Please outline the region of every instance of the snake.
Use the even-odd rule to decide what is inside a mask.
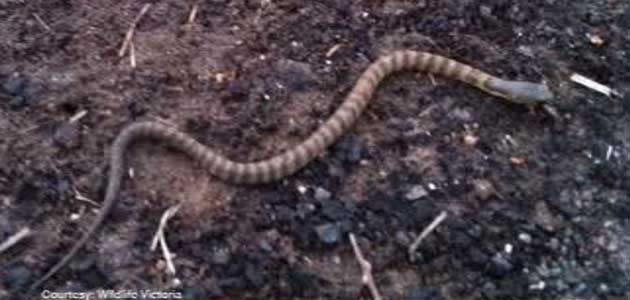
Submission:
[[[85,233],[61,259],[31,286],[31,290],[36,289],[70,262],[94,235],[105,221],[117,200],[124,172],[124,154],[133,142],[143,139],[157,140],[182,152],[197,161],[213,175],[226,182],[237,184],[258,184],[272,182],[292,175],[318,156],[341,136],[350,129],[366,108],[382,80],[389,75],[401,71],[414,71],[423,72],[461,81],[489,94],[508,101],[529,106],[543,105],[553,99],[553,95],[546,84],[523,81],[512,81],[499,78],[463,63],[443,56],[427,52],[407,50],[398,50],[382,56],[369,65],[361,75],[350,92],[341,104],[324,123],[302,142],[280,154],[266,159],[254,162],[240,162],[229,159],[196,140],[189,135],[175,128],[153,121],[137,121],[126,126],[115,139],[111,148],[108,181],[101,209]]]

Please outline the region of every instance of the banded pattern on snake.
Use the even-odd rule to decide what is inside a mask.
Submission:
[[[269,182],[289,176],[299,170],[320,154],[350,128],[360,116],[370,101],[377,87],[383,78],[393,73],[404,70],[422,71],[462,81],[495,96],[514,102],[528,105],[543,104],[553,97],[546,85],[527,82],[504,80],[454,60],[430,53],[402,50],[382,57],[370,65],[360,77],[352,90],[341,105],[325,123],[303,142],[281,154],[261,161],[244,163],[231,160],[215,152],[186,134],[175,129],[155,122],[140,122],[134,123],[123,129],[116,139],[111,149],[109,180],[102,209],[87,231],[75,244],[67,254],[42,277],[32,285],[31,289],[37,288],[67,264],[95,233],[104,221],[114,205],[118,195],[124,171],[124,153],[134,141],[144,138],[152,138],[168,144],[172,146],[198,161],[214,175],[227,182],[252,184]]]

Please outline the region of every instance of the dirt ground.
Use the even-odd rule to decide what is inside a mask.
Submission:
[[[0,299],[26,299],[25,288],[61,258],[92,221],[101,203],[107,178],[109,146],[123,127],[137,120],[152,120],[171,124],[231,158],[247,162],[285,151],[309,135],[337,108],[361,72],[376,58],[395,49],[424,50],[448,56],[505,78],[548,82],[555,94],[556,118],[542,110],[506,103],[458,82],[406,72],[387,79],[354,129],[299,173],[276,183],[253,186],[230,185],[219,181],[180,153],[154,142],[141,142],[128,152],[128,172],[118,203],[102,229],[73,262],[45,284],[45,289],[60,292],[84,292],[98,289],[172,291],[187,299],[229,298],[286,299],[370,299],[370,292],[361,285],[361,271],[347,236],[353,232],[372,267],[376,283],[385,299],[629,299],[630,295],[630,89],[630,2],[622,0],[551,0],[340,1],[200,0],[194,22],[188,22],[195,1],[158,1],[0,0],[0,244],[27,226],[34,233],[0,255]],[[164,211],[180,202],[181,210],[169,221],[165,239],[174,256],[175,275],[168,274],[162,250],[150,251],[150,244]],[[568,81],[573,71],[616,89],[623,96],[613,99]],[[152,5],[137,25],[133,39],[134,69],[128,52],[118,56],[125,34],[146,2]],[[411,242],[443,211],[448,217],[424,239],[411,260],[407,252]]]

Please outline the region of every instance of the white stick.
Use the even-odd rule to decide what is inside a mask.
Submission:
[[[19,242],[30,235],[31,235],[31,231],[29,227],[25,227],[9,238],[1,244],[0,245],[0,254],[12,247]]]
[[[34,17],[42,27],[47,31],[51,31],[51,29],[43,20],[38,14],[34,13],[33,14]]]
[[[431,233],[447,216],[447,212],[443,211],[432,221],[432,223],[427,226],[416,239],[409,248],[408,252],[410,259],[410,261],[414,262],[414,254],[417,249],[420,245],[423,239]]]
[[[372,273],[372,265],[363,255],[353,234],[349,232],[349,238],[356,258],[361,268],[362,272],[362,284],[367,285],[371,293],[374,300],[382,300],[382,298],[375,283]]]
[[[195,3],[192,8],[188,18],[187,23],[189,25],[193,25],[191,24],[195,21],[198,10],[198,3]]]
[[[120,50],[119,51],[119,57],[120,57],[124,56],[130,43],[135,31],[135,29],[137,25],[141,18],[145,15],[149,8],[150,8],[151,4],[145,4],[142,8],[140,12],[136,17],[130,27],[126,34],[122,45]]]
[[[603,94],[609,97],[614,96],[619,96],[618,92],[607,86],[600,83],[594,81],[579,74],[575,73],[571,75],[570,79],[574,82],[593,90]]]
[[[168,220],[175,215],[180,208],[181,204],[176,205],[171,207],[165,211],[161,218],[160,223],[156,232],[154,236],[150,247],[151,251],[155,251],[159,242],[165,260],[167,265],[167,272],[170,274],[175,274],[176,270],[174,264],[172,260],[173,256],[169,249],[165,239],[164,231],[167,225]]]

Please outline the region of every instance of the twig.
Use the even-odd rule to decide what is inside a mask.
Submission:
[[[447,217],[447,213],[444,211],[442,211],[421,233],[416,239],[410,246],[408,250],[409,258],[410,256],[410,261],[414,262],[414,254],[417,249],[420,245],[423,239],[429,234]]]
[[[88,110],[82,110],[76,114],[69,119],[69,123],[74,123],[78,121],[87,115]]]
[[[43,20],[38,14],[34,13],[33,12],[33,16],[37,21],[46,31],[50,32],[51,30],[51,29]]]
[[[136,63],[135,48],[133,41],[132,40],[129,44],[130,54],[130,64],[133,69],[137,68],[136,67]]]
[[[329,58],[336,52],[341,48],[342,44],[338,43],[340,44],[335,44],[334,46],[329,49],[325,55],[325,57]]]
[[[187,21],[187,25],[193,25],[191,24],[195,21],[198,10],[198,2],[196,2],[193,6],[190,13]]]
[[[135,31],[135,29],[137,25],[141,18],[145,15],[149,8],[150,8],[151,4],[145,4],[142,8],[141,10],[132,23],[129,29],[126,34],[122,45],[119,51],[119,57],[120,57],[124,56],[130,43]]]
[[[594,81],[579,74],[575,73],[571,75],[570,79],[574,82],[593,90],[603,94],[609,97],[614,96],[621,96],[618,92],[611,88],[600,83]]]
[[[29,227],[25,227],[9,238],[1,244],[0,245],[0,254],[12,247],[19,242],[25,238],[31,235],[31,231]]]
[[[87,197],[86,197],[79,192],[74,186],[73,188],[75,195],[75,199],[88,203],[97,207],[100,207],[100,204]]]
[[[370,262],[366,260],[362,253],[354,236],[352,233],[349,233],[350,242],[353,248],[354,253],[362,271],[362,275],[361,280],[362,280],[362,284],[367,286],[372,294],[373,300],[383,300],[378,290],[373,277],[372,272],[372,266]]]
[[[165,211],[161,218],[160,223],[156,232],[154,236],[150,247],[151,251],[155,251],[158,243],[160,244],[163,254],[165,260],[167,265],[167,272],[170,274],[175,274],[176,270],[172,260],[173,256],[169,249],[165,239],[164,230],[166,227],[168,220],[175,215],[180,208],[181,204],[176,205],[171,207]]]

